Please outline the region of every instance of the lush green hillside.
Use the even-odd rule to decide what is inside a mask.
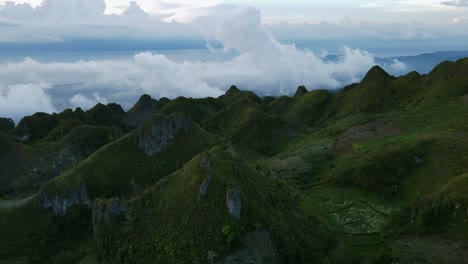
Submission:
[[[233,86],[222,97],[197,99],[180,97],[173,100],[163,98],[156,100],[145,94],[127,113],[117,104],[99,105],[88,111],[70,110],[57,114],[38,113],[25,118],[16,126],[7,118],[0,119],[0,263],[465,263],[468,256],[468,59],[455,62],[443,62],[426,76],[413,72],[399,78],[393,77],[377,66],[372,68],[361,82],[336,91],[298,89],[294,96],[262,97]]]

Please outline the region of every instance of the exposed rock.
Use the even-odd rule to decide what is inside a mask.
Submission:
[[[63,149],[65,150],[61,151],[53,163],[49,170],[49,178],[53,178],[57,176],[65,170],[79,163],[82,159],[82,158],[77,155],[76,155],[71,151],[68,149]]]
[[[199,189],[199,193],[200,197],[204,197],[206,194],[211,184],[212,177],[210,174],[207,178],[207,179],[204,180]]]
[[[187,132],[192,125],[193,125],[193,121],[189,118],[181,115],[173,115],[166,117],[158,116],[157,119],[149,124],[143,126],[138,130],[139,148],[144,150],[144,151],[147,156],[153,156],[164,150],[170,148],[174,143],[174,138],[181,130]]]
[[[89,201],[89,197],[85,185],[81,184],[78,188],[71,192],[65,195],[58,195],[60,194],[50,192],[46,187],[41,191],[40,198],[40,203],[42,207],[47,208],[51,207],[54,214],[58,216],[63,216],[68,208],[74,205],[87,205]]]
[[[92,207],[92,217],[93,229],[96,235],[105,227],[110,227],[112,224],[112,219],[124,215],[127,210],[127,208],[122,200],[116,199],[112,199],[110,200],[95,200]]]
[[[31,136],[32,135],[28,133],[24,135],[19,137],[19,141],[24,143],[28,141],[29,141],[29,140]]]
[[[424,162],[424,160],[422,158],[415,156],[414,155],[413,160],[415,164],[420,164]]]
[[[413,208],[411,212],[411,224],[414,224],[416,220],[418,212],[417,208]]]
[[[228,189],[226,195],[226,203],[228,210],[229,215],[233,218],[238,219],[240,218],[241,208],[241,191],[239,186],[237,185],[232,189]]]
[[[141,125],[153,116],[155,112],[159,109],[165,104],[163,100],[158,101],[152,98],[146,94],[141,96],[137,103],[129,110],[127,114],[123,119],[123,123],[128,127],[135,128]]]
[[[200,167],[203,168],[208,168],[210,165],[210,161],[208,157],[207,156],[203,156],[200,161]]]

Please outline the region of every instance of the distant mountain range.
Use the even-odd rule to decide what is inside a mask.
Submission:
[[[380,65],[389,65],[393,64],[395,59],[405,64],[408,70],[410,71],[414,70],[422,74],[426,74],[430,72],[436,65],[443,61],[456,61],[460,59],[468,56],[468,50],[464,50],[460,51],[442,51],[412,56],[403,56],[383,58],[376,58],[376,62]]]

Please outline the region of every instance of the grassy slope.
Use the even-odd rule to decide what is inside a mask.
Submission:
[[[279,246],[281,257],[291,263],[316,261],[324,257],[321,252],[327,247],[326,229],[320,225],[320,220],[313,215],[307,215],[297,208],[297,201],[280,182],[276,183],[258,171],[254,170],[237,158],[217,147],[192,159],[180,170],[162,180],[128,203],[130,213],[124,221],[110,233],[99,239],[100,249],[106,262],[113,263],[119,260],[141,263],[159,262],[174,263],[207,263],[209,252],[216,252],[218,258],[226,253],[233,247],[242,245],[241,235],[249,230],[266,227],[271,231]],[[229,217],[226,206],[226,191],[238,185],[241,191],[242,208],[240,220],[236,220]],[[206,196],[200,196],[200,187],[211,175],[211,180]],[[203,158],[208,161],[208,167],[201,166]]]
[[[153,184],[165,176],[181,167],[194,156],[209,147],[217,140],[195,124],[186,132],[182,131],[174,136],[174,143],[169,149],[164,150],[152,157],[147,156],[142,149],[138,148],[138,131],[136,130],[113,143],[107,145],[97,151],[82,163],[62,175],[53,181],[48,186],[49,189],[59,192],[66,192],[72,190],[78,185],[84,182],[91,197],[110,197],[122,195],[127,197],[131,197],[142,191],[148,186]]]
[[[159,112],[166,113],[185,112],[210,132],[224,137],[226,146],[205,152],[215,140],[193,140],[194,133],[199,134],[200,128],[178,137],[173,148],[150,158],[137,148],[135,134],[130,134],[101,149],[85,161],[49,184],[50,189],[64,192],[78,183],[85,182],[92,198],[135,197],[127,203],[128,212],[123,219],[117,219],[109,232],[100,233],[96,249],[92,244],[88,209],[78,208],[71,210],[67,217],[74,215],[85,222],[77,230],[87,230],[76,236],[81,242],[77,250],[71,250],[72,243],[58,246],[65,231],[44,226],[58,219],[50,219],[50,213],[34,206],[34,199],[17,208],[1,209],[0,225],[9,237],[45,237],[54,242],[34,250],[29,240],[15,240],[0,253],[6,256],[32,256],[43,261],[52,257],[95,260],[98,255],[109,262],[125,260],[145,263],[158,258],[162,261],[185,262],[206,262],[209,251],[215,251],[219,257],[243,245],[243,235],[254,229],[265,229],[271,232],[282,260],[289,263],[308,263],[318,261],[345,262],[385,262],[399,261],[448,262],[456,263],[464,259],[461,251],[455,248],[468,240],[466,182],[468,138],[467,59],[454,63],[443,63],[427,76],[412,73],[397,79],[374,67],[361,83],[349,86],[336,94],[314,91],[293,97],[269,98],[261,100],[253,94],[233,87],[219,99],[178,99],[167,103]],[[226,189],[235,184],[241,185],[243,204],[241,221],[230,220],[226,213],[225,200]],[[199,197],[199,186],[211,174],[212,184],[205,198]],[[209,170],[199,166],[202,155],[211,157]],[[37,224],[26,228],[20,226],[30,224],[26,217],[38,216]],[[6,230],[15,221],[19,223],[15,229]],[[422,237],[438,237],[422,243]],[[62,248],[65,252],[50,252]],[[233,157],[234,149],[238,151],[237,157]]]
[[[68,169],[67,162],[62,159],[72,159],[71,163],[76,163],[87,157],[96,150],[110,142],[114,141],[118,135],[115,130],[107,127],[85,126],[80,126],[72,129],[66,136],[55,142],[41,141],[33,145],[26,145],[15,142],[12,138],[2,135],[2,140],[8,139],[7,143],[2,148],[9,146],[8,155],[4,158],[0,158],[0,180],[5,182],[0,189],[1,193],[10,196],[28,196],[38,191],[46,182],[55,177],[62,171]]]

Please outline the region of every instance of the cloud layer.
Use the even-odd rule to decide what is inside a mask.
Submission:
[[[320,88],[336,89],[350,83],[359,81],[371,66],[375,64],[373,55],[364,51],[343,47],[340,57],[336,62],[330,62],[311,52],[297,49],[294,45],[284,45],[275,40],[270,33],[261,23],[260,12],[252,8],[230,8],[215,14],[201,18],[194,23],[203,33],[206,38],[221,43],[226,51],[233,50],[239,55],[227,60],[207,62],[203,61],[174,61],[163,55],[147,52],[137,54],[131,59],[88,61],[78,61],[70,63],[44,63],[29,59],[18,62],[0,64],[0,86],[1,96],[0,113],[17,119],[23,115],[39,111],[54,111],[69,107],[77,107],[90,108],[94,103],[116,101],[128,107],[143,93],[147,93],[157,98],[162,97],[174,98],[178,96],[195,97],[218,96],[233,83],[244,89],[249,89],[263,95],[271,95],[292,94],[298,85],[306,85],[309,89]],[[23,102],[16,98],[24,98],[32,108],[23,109]]]

